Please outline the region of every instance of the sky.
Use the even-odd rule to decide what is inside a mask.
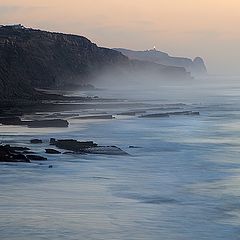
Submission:
[[[210,73],[215,74],[223,74],[240,75],[240,4],[240,0],[0,0],[0,24],[8,24],[21,23],[26,26],[36,28],[52,31],[71,33],[82,35],[101,46],[112,48],[115,47],[120,47],[138,50],[152,49],[154,45],[159,50],[164,51],[174,56],[184,56],[192,58],[199,56],[203,57]]]

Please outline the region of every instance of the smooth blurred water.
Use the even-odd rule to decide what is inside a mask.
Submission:
[[[127,102],[143,102],[153,106],[170,103],[185,103],[184,108],[200,111],[201,116],[173,116],[169,118],[150,119],[116,116],[116,119],[105,121],[71,121],[71,127],[65,130],[51,129],[45,130],[20,127],[0,127],[2,142],[30,147],[35,151],[43,155],[50,137],[63,138],[74,138],[82,140],[93,140],[102,145],[116,145],[128,152],[131,156],[72,155],[48,156],[49,162],[26,164],[0,164],[0,239],[4,240],[77,239],[123,239],[132,240],[137,239],[157,240],[161,239],[178,240],[216,240],[221,239],[235,240],[240,239],[240,105],[239,81],[216,81],[199,84],[167,86],[153,90],[98,92],[98,95],[131,99]],[[45,144],[38,146],[28,144],[32,137],[42,138]],[[108,109],[112,114],[129,108],[123,109]],[[129,145],[141,147],[133,149]],[[51,164],[54,168],[47,168]]]

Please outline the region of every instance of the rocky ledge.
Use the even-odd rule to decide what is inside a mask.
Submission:
[[[79,141],[72,139],[61,140],[57,140],[53,138],[50,139],[50,144],[56,146],[57,148],[65,150],[70,151],[73,153],[77,153],[82,154],[86,153],[91,154],[95,154],[114,155],[128,155],[128,153],[127,153],[118,147],[116,146],[100,146],[92,141]]]
[[[118,155],[123,156],[129,154],[116,146],[100,146],[92,141],[80,141],[72,139],[58,140],[51,138],[49,144],[58,149],[50,148],[45,149],[45,154],[51,155],[68,154],[93,154],[114,155]],[[27,147],[18,147],[7,145],[0,145],[0,162],[5,163],[30,163],[33,161],[45,161],[48,159],[44,157],[39,155],[38,155],[31,151],[31,149]],[[34,145],[43,143],[43,141],[39,139],[32,139],[29,143]],[[59,151],[60,149],[65,151],[63,152]],[[38,148],[42,151],[44,149]]]
[[[30,128],[44,128],[53,127],[57,128],[68,127],[69,125],[68,121],[67,120],[59,119],[42,120],[24,121],[19,117],[4,117],[0,118],[0,124],[7,125],[26,126],[27,126]]]
[[[32,161],[44,161],[48,159],[41,156],[31,154],[27,154],[30,149],[25,147],[13,147],[9,145],[1,145],[0,148],[0,162],[7,162],[18,163],[16,162],[30,163],[32,159]]]

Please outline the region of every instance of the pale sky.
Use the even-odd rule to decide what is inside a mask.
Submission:
[[[191,57],[200,56],[204,58],[210,73],[235,74],[240,76],[240,0],[0,0],[0,24],[6,24],[21,23],[25,26],[44,29],[45,30],[73,33],[85,36],[100,46],[111,47],[121,47],[139,50],[143,50],[151,48],[155,45],[158,50],[165,51],[174,56],[182,56]]]

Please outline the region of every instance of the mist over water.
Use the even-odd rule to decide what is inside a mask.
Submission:
[[[33,150],[44,156],[49,137],[92,140],[102,145],[117,145],[130,154],[129,156],[75,155],[48,156],[49,162],[32,164],[3,164],[0,170],[0,239],[28,240],[35,239],[148,239],[190,240],[194,239],[215,240],[221,239],[235,240],[239,239],[240,227],[240,206],[239,202],[240,184],[240,162],[239,158],[240,148],[240,78],[213,78],[182,81],[162,81],[157,84],[150,80],[144,84],[132,86],[125,81],[115,85],[107,82],[98,86],[101,90],[73,93],[77,95],[89,95],[116,99],[104,104],[94,105],[87,113],[104,111],[114,115],[117,119],[84,121],[70,120],[70,127],[64,130],[50,129],[44,132],[40,129],[30,130],[24,127],[1,128],[2,142],[12,144],[17,143],[23,146],[29,146],[29,138],[40,138],[44,140],[42,148],[31,146]],[[200,116],[171,116],[167,118],[140,118],[136,116],[122,116],[117,113],[137,110],[145,110],[149,113],[184,111],[200,111]],[[79,109],[74,111],[85,115],[87,110]],[[129,148],[130,144],[140,148]],[[52,169],[48,168],[49,163],[53,165]]]

